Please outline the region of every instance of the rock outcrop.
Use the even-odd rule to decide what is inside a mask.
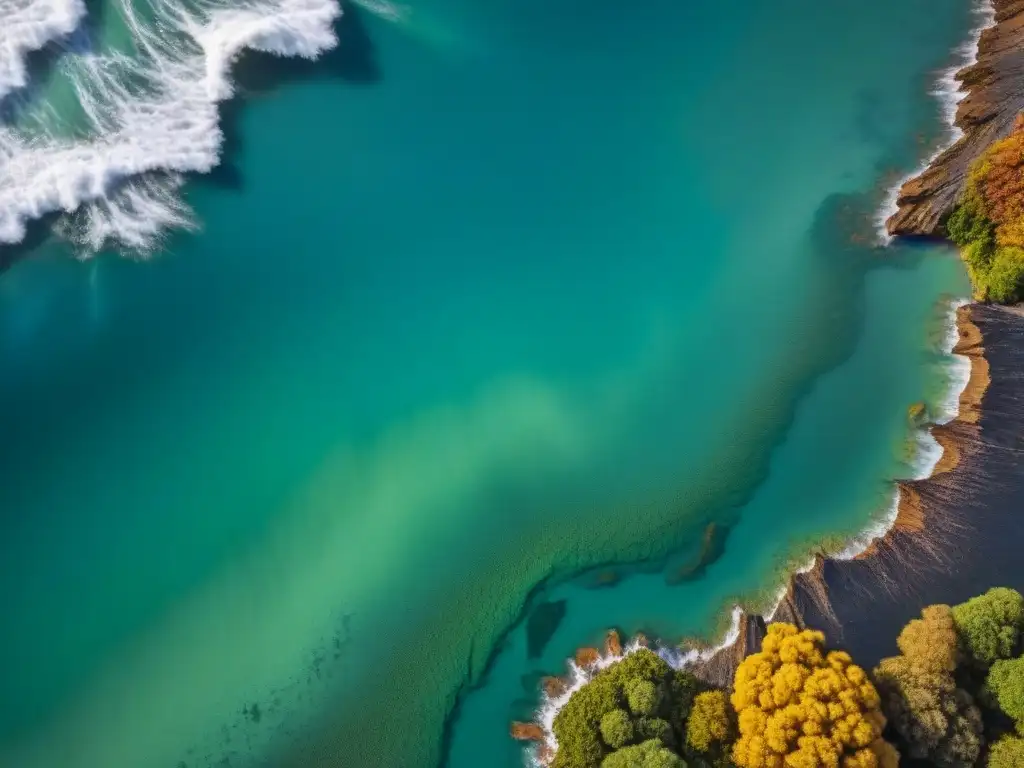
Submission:
[[[605,656],[620,656],[623,652],[620,635],[616,629],[610,629],[606,634],[604,645]]]
[[[541,725],[535,723],[513,722],[510,728],[510,735],[516,740],[542,742],[545,738],[545,734]]]
[[[1024,0],[991,0],[995,13],[996,24],[981,33],[976,63],[961,70],[956,76],[967,94],[958,106],[955,121],[964,134],[956,143],[938,156],[922,174],[903,183],[897,199],[898,211],[885,222],[888,233],[894,236],[925,237],[944,237],[943,222],[954,206],[962,190],[971,164],[989,145],[1011,133],[1017,115],[1024,110]]]
[[[596,664],[600,660],[601,655],[598,649],[590,647],[585,647],[577,650],[575,657],[575,662],[578,667],[583,668],[587,668]]]

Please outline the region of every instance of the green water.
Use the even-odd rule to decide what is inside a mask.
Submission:
[[[203,229],[174,235],[157,258],[137,263],[109,253],[78,263],[58,244],[43,245],[0,278],[3,421],[0,582],[9,628],[0,642],[0,765],[22,768],[172,768],[223,765],[316,766],[515,766],[523,760],[506,727],[536,705],[536,674],[561,671],[564,657],[611,625],[671,637],[713,633],[732,601],[773,592],[782,567],[833,535],[852,535],[886,511],[893,477],[905,476],[906,407],[944,396],[947,362],[935,351],[945,320],[943,297],[967,294],[958,259],[942,249],[874,249],[871,218],[890,169],[911,169],[923,151],[913,137],[941,135],[927,83],[967,32],[969,8],[958,0],[894,0],[827,9],[809,1],[606,4],[430,0],[396,23],[356,9],[364,78],[341,56],[297,69],[276,61],[243,61],[243,94],[226,116],[229,168],[185,187]],[[691,559],[710,520],[727,530],[722,555],[697,577],[669,587],[659,565]],[[523,615],[541,601],[565,599],[567,614],[538,657],[527,658]],[[651,571],[598,591],[573,578],[585,569],[641,561]]]

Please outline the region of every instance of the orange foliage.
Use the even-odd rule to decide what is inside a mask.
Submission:
[[[972,171],[970,180],[982,197],[984,212],[995,225],[996,241],[998,245],[1024,247],[1024,115],[1019,115],[1013,131],[1008,137],[991,144]]]
[[[898,764],[898,753],[880,737],[885,724],[877,691],[863,670],[844,652],[824,652],[824,634],[780,623],[769,626],[761,651],[746,658],[737,669],[732,703],[738,714],[740,736],[733,748],[733,759],[740,768],[892,768]]]

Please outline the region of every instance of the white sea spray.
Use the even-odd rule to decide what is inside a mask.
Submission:
[[[0,0],[0,101],[12,92],[27,85],[29,77],[26,60],[29,54],[73,33],[87,14],[83,0]]]
[[[69,137],[39,120],[28,130],[0,124],[0,244],[21,242],[29,221],[54,213],[76,214],[61,229],[88,254],[109,243],[141,253],[152,249],[169,226],[190,226],[190,213],[177,194],[185,173],[207,173],[219,164],[223,142],[218,104],[234,95],[230,72],[232,64],[246,48],[278,56],[314,59],[337,44],[334,25],[342,10],[335,0],[208,0],[188,8],[169,0],[153,0],[144,17],[129,0],[120,0],[119,6],[137,53],[76,54],[68,69],[87,122],[85,137]]]

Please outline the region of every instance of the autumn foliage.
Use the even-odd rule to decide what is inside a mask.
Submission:
[[[902,631],[897,642],[901,655],[882,660],[874,672],[884,711],[910,757],[928,760],[930,764],[942,768],[969,768],[975,765],[982,747],[982,716],[971,695],[958,686],[953,674],[960,661],[959,640],[951,608],[946,605],[935,605],[924,608],[921,619],[912,620]]]
[[[738,715],[739,737],[733,749],[733,761],[742,768],[889,768],[899,763],[895,749],[881,738],[885,722],[878,693],[863,669],[855,665],[845,652],[825,652],[823,633],[779,623],[770,625],[761,650],[745,659],[737,669],[732,702]]]
[[[668,663],[672,656],[640,647],[592,674],[586,684],[574,691],[552,722],[557,749],[537,754],[549,768],[896,768],[903,753],[907,764],[936,768],[1024,768],[1024,595],[1002,586],[958,605],[930,605],[904,627],[897,639],[898,655],[882,659],[869,676],[846,652],[826,649],[823,633],[777,622],[768,626],[760,650],[738,663],[730,692]]]
[[[983,199],[987,216],[995,225],[996,245],[1024,247],[1024,114],[1016,119],[1013,132],[1007,137],[991,145],[973,169],[970,180]]]
[[[991,145],[971,167],[964,190],[956,208],[945,224],[951,239],[959,245],[978,299],[1000,302],[1010,302],[1020,298],[1024,289],[1024,117],[1018,117],[1013,132],[1007,137]]]

